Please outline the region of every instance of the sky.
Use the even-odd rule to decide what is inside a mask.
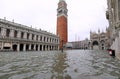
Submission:
[[[14,22],[17,23],[21,24],[26,25],[29,27],[31,27],[44,30],[50,32],[54,34],[56,34],[57,13],[57,9],[59,0],[0,0],[0,18],[2,18],[2,20],[5,16],[7,20],[12,21],[14,18]],[[66,0],[68,11],[68,40],[69,42],[73,41],[77,41],[84,40],[84,39],[89,38],[90,32],[90,30],[94,32],[97,32],[99,28],[101,31],[101,32],[105,31],[106,27],[108,27],[108,22],[106,19],[105,13],[107,8],[107,0]]]

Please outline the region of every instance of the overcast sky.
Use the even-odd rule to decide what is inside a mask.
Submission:
[[[56,33],[56,29],[57,11],[56,11],[59,0],[0,0],[0,18],[2,18],[6,17],[7,20],[11,21],[14,19],[15,22],[18,23],[29,26],[29,28],[32,24],[32,27],[39,29],[40,28],[43,30],[45,30],[52,33]],[[96,31],[96,33],[99,28],[101,31],[105,31],[106,27],[108,27],[108,21],[106,20],[105,13],[107,6],[107,1],[105,0],[66,0],[68,7],[68,35],[69,41],[77,41],[82,40],[88,37],[89,38],[90,29],[92,31]]]

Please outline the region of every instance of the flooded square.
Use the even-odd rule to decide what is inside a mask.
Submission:
[[[61,51],[52,51],[34,52],[0,52],[0,79],[119,79],[120,77],[120,62],[118,59],[110,57],[108,53],[109,52],[104,51],[90,50],[67,50],[62,53]]]

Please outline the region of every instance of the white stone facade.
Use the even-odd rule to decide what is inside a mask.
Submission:
[[[109,26],[110,36],[111,45],[111,49],[115,50],[116,54],[117,57],[120,58],[120,0],[107,0],[108,4],[108,10],[106,12],[106,16],[109,22]]]
[[[53,50],[58,50],[59,46],[59,37],[53,34],[42,30],[34,29],[34,28],[23,25],[8,21],[4,19],[0,19],[0,51],[10,51],[8,50],[15,51],[38,51]]]
[[[110,45],[109,46],[109,42],[108,38],[109,40],[107,33],[108,32],[100,32],[100,30],[98,30],[98,33],[94,32],[90,32],[90,49],[97,50],[104,50],[109,49]],[[106,28],[106,30],[107,30],[107,29]]]

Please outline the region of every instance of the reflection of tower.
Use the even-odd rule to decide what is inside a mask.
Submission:
[[[66,63],[67,54],[66,56],[66,53],[57,53],[59,54],[55,56],[56,58],[55,57],[55,62],[52,67],[53,67],[52,73],[53,73],[51,77],[51,79],[71,79],[71,75],[70,77],[66,72],[65,74],[65,70],[68,69],[66,68],[70,66]]]
[[[57,34],[60,38],[60,48],[62,48],[62,40],[64,45],[65,44],[68,42],[67,26],[67,14],[68,10],[67,9],[67,5],[65,1],[66,0],[59,0],[57,12]]]

